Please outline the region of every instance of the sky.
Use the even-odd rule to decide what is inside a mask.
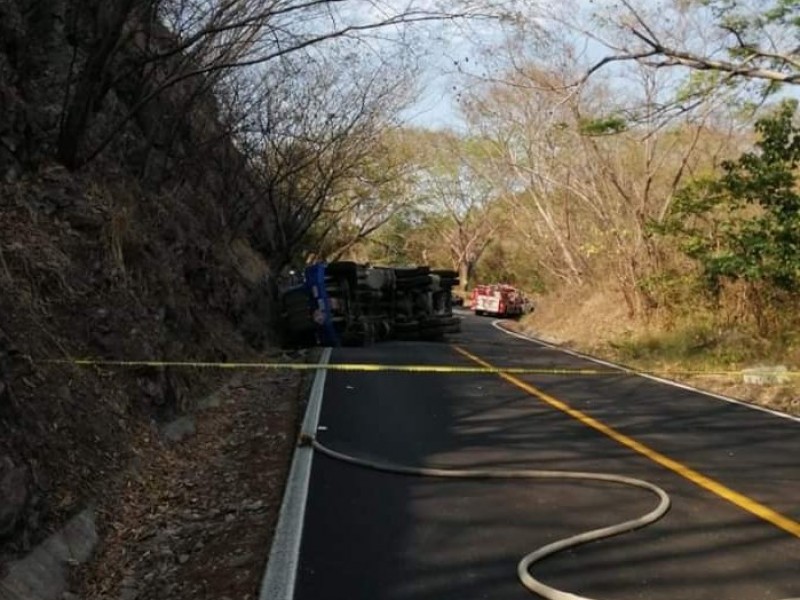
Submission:
[[[411,126],[432,129],[450,129],[458,131],[464,129],[464,123],[456,101],[457,90],[461,83],[460,78],[438,67],[433,71],[426,75],[421,84],[421,93],[417,101],[401,113],[401,118]]]
[[[508,24],[486,20],[471,20],[467,22],[445,25],[429,40],[420,87],[421,92],[417,101],[402,114],[411,125],[435,129],[445,128],[459,130],[465,127],[458,104],[458,97],[461,92],[473,88],[485,74],[494,75],[503,71],[509,65],[505,58],[504,40],[511,35]],[[519,51],[526,56],[517,55],[517,59],[536,58],[534,40],[545,29],[570,42],[582,52],[581,61],[588,65],[597,61],[608,54],[608,49],[597,41],[590,39],[576,31],[569,31],[557,23],[559,11],[566,10],[575,18],[583,19],[567,7],[573,3],[583,7],[585,0],[563,0],[557,3],[522,0],[523,10],[527,11],[525,33],[528,40]],[[543,60],[551,61],[552,56],[542,56]],[[512,5],[515,0],[499,0]],[[546,14],[551,15],[549,20],[542,18]],[[606,69],[607,74],[613,71],[612,67]],[[602,4],[605,0],[593,0]]]
[[[464,124],[458,104],[458,96],[463,89],[475,84],[474,76],[467,74],[484,71],[491,68],[487,56],[491,54],[490,48],[501,43],[504,33],[497,24],[484,21],[446,25],[427,38],[426,48],[421,58],[423,68],[419,84],[420,95],[417,101],[403,113],[402,117],[414,126],[436,129],[464,129]]]
[[[465,128],[458,105],[460,91],[474,87],[477,79],[465,75],[464,71],[479,74],[483,72],[498,73],[503,69],[497,65],[500,52],[486,52],[487,48],[500,43],[503,36],[503,29],[498,23],[477,20],[459,24],[446,24],[432,29],[417,48],[423,69],[419,87],[419,98],[401,114],[409,125],[434,129],[443,128],[461,130]],[[619,6],[611,0],[562,0],[545,4],[532,0],[522,0],[529,14],[533,27],[554,27],[559,40],[569,42],[580,55],[581,68],[574,70],[577,76],[590,66],[613,52],[597,39],[591,39],[600,31],[614,39],[613,28],[598,30],[597,22]],[[701,53],[718,51],[725,58],[725,46],[719,36],[722,31],[711,14],[701,9],[684,12],[677,10],[670,0],[638,0],[630,3],[650,23],[655,23],[660,35],[680,47],[684,43]],[[631,63],[611,63],[593,78],[613,87],[618,97],[633,100],[643,92],[642,83],[631,77],[635,66]],[[673,68],[658,70],[659,84],[665,93],[673,97],[678,85],[683,85],[687,72],[684,68]],[[788,86],[783,95],[798,96],[800,86]],[[418,5],[433,6],[436,0],[414,0]],[[552,65],[557,65],[558,56],[542,56]],[[535,46],[528,42],[521,51],[529,53]],[[629,35],[624,44],[635,43],[636,39]],[[767,0],[751,0],[758,7]],[[546,21],[541,17],[543,13],[549,15]]]

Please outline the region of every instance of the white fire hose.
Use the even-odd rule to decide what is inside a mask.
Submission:
[[[644,515],[619,523],[587,531],[558,540],[535,550],[524,556],[518,563],[517,573],[522,586],[548,600],[596,600],[591,598],[556,589],[543,583],[530,574],[531,566],[547,557],[563,550],[644,527],[657,521],[666,514],[670,506],[669,496],[662,488],[644,480],[613,474],[527,469],[470,469],[414,467],[393,464],[360,458],[328,448],[307,434],[301,434],[301,444],[311,444],[315,450],[331,458],[361,467],[383,472],[410,476],[459,479],[535,479],[597,481],[620,484],[646,490],[658,498],[657,505]],[[786,600],[800,600],[800,598],[787,598]]]

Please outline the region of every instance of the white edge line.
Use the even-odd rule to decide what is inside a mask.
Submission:
[[[500,325],[501,320],[493,320],[492,325],[498,330],[508,335],[527,341],[539,344],[552,349],[605,366],[632,374],[661,383],[721,400],[790,420],[800,422],[799,417],[715,393],[700,389],[689,385],[637,371],[628,367],[607,361],[553,344],[537,338],[506,329]]]
[[[310,476],[314,450],[312,446],[296,446],[286,486],[259,596],[259,600],[293,600],[294,594]],[[318,424],[327,370],[318,368],[313,383],[300,435],[306,434],[315,437]],[[332,348],[325,348],[322,353],[318,365],[323,366],[329,363]]]

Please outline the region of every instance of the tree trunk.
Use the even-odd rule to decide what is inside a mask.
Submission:
[[[474,265],[467,260],[460,260],[458,267],[460,289],[463,293],[467,291],[469,286],[473,271]]]
[[[97,8],[95,18],[99,32],[98,38],[89,50],[87,61],[79,76],[75,91],[66,103],[58,140],[58,158],[69,170],[81,167],[80,152],[93,113],[98,111],[110,88],[111,76],[111,64],[121,44],[124,27],[139,0],[115,0]]]

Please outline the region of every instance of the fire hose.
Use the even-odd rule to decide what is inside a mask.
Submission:
[[[529,469],[458,469],[403,466],[360,458],[331,449],[310,436],[301,443],[312,444],[315,450],[331,458],[361,467],[387,473],[411,476],[456,479],[533,479],[598,481],[619,484],[644,489],[658,498],[657,506],[644,515],[616,524],[586,531],[548,544],[524,556],[518,563],[517,573],[521,583],[529,590],[549,600],[594,600],[589,598],[556,589],[543,583],[530,574],[530,569],[535,563],[563,550],[644,527],[658,520],[669,510],[670,502],[668,494],[661,488],[644,480],[613,474]]]
[[[645,514],[619,523],[586,531],[552,542],[533,551],[522,557],[517,566],[517,574],[522,586],[548,600],[596,600],[591,598],[560,590],[546,584],[532,576],[530,572],[533,565],[547,557],[567,549],[645,527],[661,519],[670,509],[670,498],[662,488],[645,480],[614,474],[571,471],[525,469],[474,469],[415,467],[399,465],[352,456],[327,447],[310,435],[301,434],[301,445],[311,445],[317,451],[330,458],[364,468],[386,473],[418,477],[471,480],[502,479],[527,479],[595,481],[617,484],[643,489],[654,495],[658,500],[656,506]],[[800,600],[800,598],[787,598],[783,600]]]

